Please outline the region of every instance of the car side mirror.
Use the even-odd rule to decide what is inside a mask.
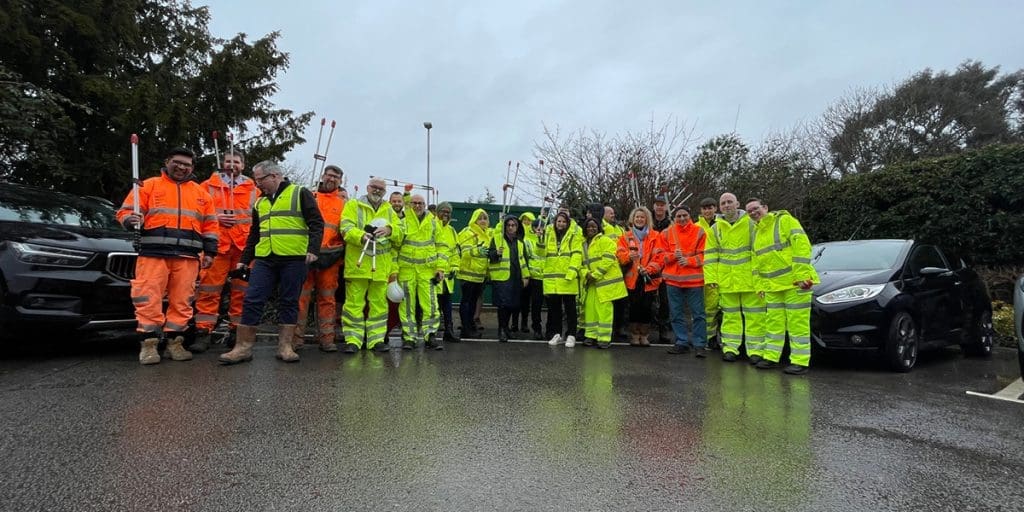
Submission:
[[[949,269],[937,267],[924,267],[919,271],[919,275],[927,278],[942,277],[947,276],[953,274]]]

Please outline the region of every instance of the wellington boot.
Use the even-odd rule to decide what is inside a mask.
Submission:
[[[160,363],[160,356],[157,350],[157,346],[159,342],[159,338],[147,338],[141,341],[141,348],[139,356],[139,360],[142,365],[150,365]]]
[[[278,347],[276,357],[281,360],[287,362],[295,362],[299,361],[299,355],[294,351],[292,338],[294,338],[295,324],[281,324],[279,327],[279,334]]]
[[[221,364],[228,365],[235,364],[252,360],[252,350],[255,343],[256,333],[256,326],[238,325],[236,332],[236,338],[234,348],[230,351],[219,356],[218,360]]]
[[[167,352],[170,358],[175,361],[187,361],[193,358],[193,353],[187,350],[183,347],[184,338],[180,334],[170,339],[167,343]]]

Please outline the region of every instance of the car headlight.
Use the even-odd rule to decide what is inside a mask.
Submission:
[[[28,243],[10,242],[10,246],[20,261],[32,264],[57,266],[78,268],[86,266],[90,260],[94,257],[95,253],[91,252],[60,248]]]
[[[854,285],[827,293],[817,298],[818,301],[823,304],[835,304],[856,301],[873,298],[881,293],[885,286],[883,283],[878,285]]]

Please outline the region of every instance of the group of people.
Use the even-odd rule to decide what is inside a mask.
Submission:
[[[131,294],[136,309],[142,365],[159,363],[161,334],[167,341],[164,356],[181,362],[208,348],[219,314],[223,286],[230,285],[229,328],[234,347],[218,358],[223,365],[251,361],[256,335],[267,301],[276,296],[278,331],[277,359],[296,362],[308,308],[316,296],[317,344],[325,352],[388,351],[389,307],[397,308],[403,347],[444,349],[444,343],[480,338],[480,302],[487,285],[498,314],[498,341],[507,342],[518,333],[571,348],[578,342],[606,350],[617,337],[635,346],[648,346],[656,328],[659,341],[673,344],[668,353],[706,357],[720,343],[723,361],[736,362],[744,345],[748,360],[762,370],[778,367],[787,339],[791,351],[785,373],[804,374],[809,366],[811,287],[819,280],[810,262],[811,245],[799,222],[786,211],[769,211],[764,201],[749,198],[742,207],[733,193],[702,200],[696,221],[687,205],[670,206],[664,194],[655,198],[653,213],[642,205],[631,210],[625,228],[616,225],[613,208],[592,203],[577,222],[565,207],[550,214],[505,215],[492,226],[487,211],[477,208],[461,232],[451,225],[452,206],[447,202],[431,205],[409,185],[385,200],[386,182],[371,178],[363,196],[349,198],[342,185],[342,169],[326,165],[314,191],[289,181],[274,161],[254,164],[251,178],[244,175],[245,155],[237,150],[225,155],[224,166],[200,184],[192,180],[193,153],[180,147],[169,151],[160,175],[144,181],[125,200],[117,215],[124,227],[140,230],[137,266]],[[460,335],[455,332],[451,301],[457,280],[461,284]],[[186,348],[185,332],[194,313],[196,340]],[[546,324],[542,325],[542,304],[547,306]],[[335,337],[340,317],[341,344]]]

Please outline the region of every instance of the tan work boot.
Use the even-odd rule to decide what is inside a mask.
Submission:
[[[641,323],[639,326],[640,335],[639,336],[639,342],[640,346],[649,346],[650,344],[649,340],[650,328],[649,324],[645,324]]]
[[[278,348],[276,356],[279,359],[286,362],[295,362],[299,361],[299,355],[293,350],[292,340],[295,329],[295,324],[283,324],[279,326],[279,335]]]
[[[157,346],[159,342],[159,338],[147,338],[141,341],[141,348],[139,356],[139,360],[142,365],[147,365],[158,364],[161,359],[157,350]]]
[[[236,339],[234,348],[229,352],[223,354],[218,357],[218,361],[222,364],[227,365],[235,364],[252,360],[252,349],[255,343],[256,333],[256,326],[238,325],[236,331]]]
[[[305,344],[304,335],[304,325],[296,325],[291,336],[291,341],[292,347],[294,351],[298,351]]]
[[[338,352],[338,347],[333,338],[319,340],[319,349],[324,352]]]
[[[170,358],[175,361],[187,361],[193,359],[193,354],[184,348],[183,345],[184,340],[183,336],[178,335],[168,341],[166,350]]]
[[[628,331],[630,339],[630,345],[635,346],[639,346],[641,341],[640,324],[638,323],[630,323],[628,326]]]

